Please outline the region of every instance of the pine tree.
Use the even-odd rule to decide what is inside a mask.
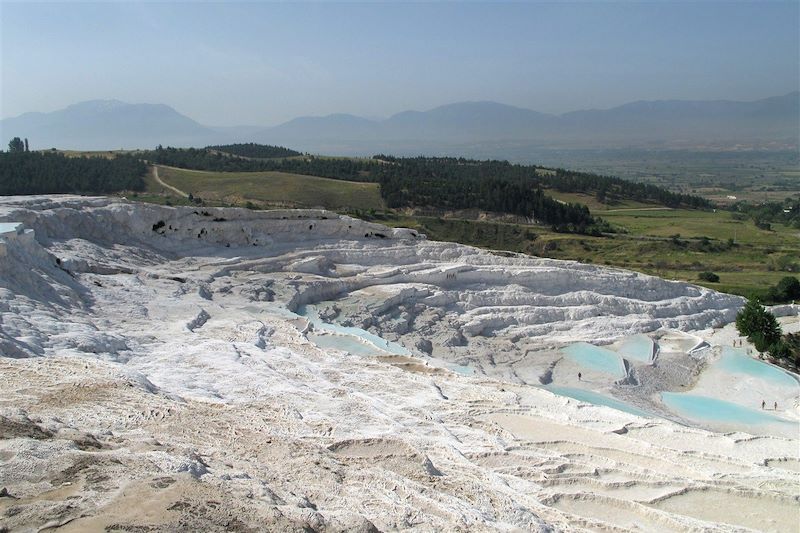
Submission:
[[[18,137],[14,137],[9,143],[9,152],[14,153],[25,152],[25,146],[22,140]]]
[[[768,312],[757,300],[753,299],[748,301],[744,308],[737,314],[736,321],[736,327],[740,334],[747,337],[755,346],[757,350],[761,352],[766,351],[773,345],[777,343],[781,340],[782,332],[777,320],[773,314]]]

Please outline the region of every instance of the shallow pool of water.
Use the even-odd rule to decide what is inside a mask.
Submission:
[[[569,397],[583,402],[610,407],[614,409],[639,416],[653,418],[654,415],[627,403],[616,399],[612,397],[600,394],[590,390],[569,387],[553,386],[546,386],[545,389],[556,394]]]
[[[656,347],[654,341],[646,335],[636,335],[625,338],[619,346],[618,353],[628,359],[648,363],[652,362],[655,352]]]
[[[566,356],[587,369],[609,374],[615,377],[621,378],[626,376],[625,366],[620,355],[613,351],[595,346],[584,342],[578,342],[561,349]]]
[[[384,339],[361,328],[343,326],[336,324],[323,321],[319,316],[316,306],[312,305],[308,305],[299,307],[296,314],[307,318],[317,331],[333,333],[337,336],[345,337],[345,340],[334,340],[333,343],[338,343],[342,345],[347,344],[346,338],[349,337],[358,344],[352,346],[355,348],[360,345],[366,345],[371,348],[370,354],[376,354],[376,349],[380,352],[384,352],[397,355],[411,355],[411,352],[401,345]],[[329,340],[323,340],[323,342],[332,342]],[[319,335],[320,338],[326,335]]]
[[[663,402],[667,407],[685,418],[696,421],[729,424],[754,425],[771,424],[795,424],[790,421],[773,415],[757,408],[750,408],[719,399],[704,396],[685,393],[678,393],[662,392],[661,397]]]
[[[448,364],[447,367],[450,370],[464,376],[476,376],[476,370],[470,366],[453,364]]]
[[[372,344],[366,344],[349,335],[327,334],[308,333],[307,338],[321,348],[341,350],[356,355],[368,356],[373,355],[382,355],[386,352],[378,349]]]
[[[8,232],[16,232],[21,223],[17,222],[0,222],[0,234]]]
[[[744,349],[739,349],[726,346],[723,349],[723,355],[715,365],[721,369],[733,374],[742,374],[765,381],[774,386],[794,388],[800,388],[800,385],[796,379],[782,370],[773,366],[753,358],[747,355]]]

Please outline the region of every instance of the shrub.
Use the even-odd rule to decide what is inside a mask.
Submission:
[[[699,273],[698,277],[700,280],[708,282],[715,283],[719,282],[719,276],[713,272],[707,271]]]
[[[773,303],[781,303],[790,302],[797,299],[800,299],[800,281],[797,277],[791,276],[786,276],[779,281],[775,286],[770,287],[767,293],[768,300]]]
[[[791,255],[782,255],[775,260],[775,265],[777,270],[781,271],[792,272],[796,272],[798,269],[798,264],[795,257]]]
[[[768,347],[768,351],[771,356],[778,359],[792,359],[794,356],[792,349],[788,343],[783,340],[777,342],[772,344]]]

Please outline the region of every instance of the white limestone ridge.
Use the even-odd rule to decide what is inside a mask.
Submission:
[[[391,302],[419,302],[432,307],[457,306],[459,327],[466,336],[505,334],[509,336],[541,337],[553,340],[606,340],[634,332],[653,331],[663,327],[687,330],[708,328],[730,322],[743,300],[698,286],[665,280],[633,272],[591,265],[511,254],[507,257],[454,243],[429,242],[412,230],[390,228],[320,210],[254,211],[234,208],[168,207],[124,202],[104,198],[38,197],[5,201],[3,219],[18,221],[35,231],[43,245],[58,256],[61,269],[74,273],[134,272],[163,261],[198,256],[216,257],[221,268],[214,275],[226,275],[238,270],[287,271],[320,275],[301,285],[288,304],[291,310],[302,304],[326,300],[369,287],[411,284],[426,286],[397,295]],[[45,253],[32,242],[24,248],[28,255],[18,257],[8,272],[32,273],[21,265],[37,256],[34,265],[42,272],[63,279],[52,260],[44,260]],[[336,265],[358,265],[357,269],[337,271]],[[24,294],[27,289],[19,284],[15,289]]]
[[[541,530],[786,530],[797,510],[798,441],[780,425],[778,434],[717,433],[580,402],[531,386],[576,369],[551,350],[577,340],[607,342],[636,333],[654,333],[687,350],[704,340],[711,358],[718,356],[713,339],[698,331],[731,323],[743,299],[699,287],[618,269],[480,250],[456,244],[430,241],[413,230],[391,228],[319,210],[252,211],[247,209],[155,206],[99,197],[42,196],[0,198],[0,252],[0,491],[0,523],[14,530],[64,529],[235,530]],[[656,385],[670,384],[661,359],[627,367],[621,387],[657,410]],[[445,368],[475,370],[475,377],[464,377]],[[340,333],[363,330],[357,342]],[[604,379],[584,370],[587,381]],[[680,353],[687,365],[698,358]]]

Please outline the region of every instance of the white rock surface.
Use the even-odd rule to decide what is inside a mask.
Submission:
[[[274,530],[648,530],[788,531],[796,526],[800,461],[797,436],[712,432],[586,404],[530,386],[555,360],[536,355],[575,340],[608,341],[633,333],[707,329],[731,322],[742,300],[698,287],[620,270],[512,255],[508,257],[454,244],[428,241],[410,230],[395,230],[322,211],[169,208],[102,198],[59,196],[0,198],[0,222],[22,222],[29,231],[0,236],[0,484],[0,525],[25,532],[59,525],[63,530],[142,529],[173,531]],[[312,333],[342,343],[347,336],[314,327],[314,320],[296,315],[307,304],[317,304],[321,316],[382,336],[388,345],[364,337],[364,346],[375,346],[374,358],[311,343]],[[467,362],[484,372],[469,378],[436,366]],[[399,356],[393,342],[416,355]],[[429,345],[433,359],[416,348]]]

